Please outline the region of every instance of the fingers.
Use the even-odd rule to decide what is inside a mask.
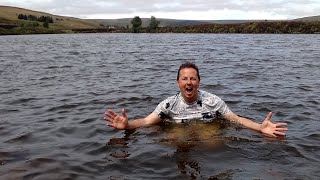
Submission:
[[[269,134],[264,134],[265,136],[270,137],[277,137],[277,135],[273,133],[271,134],[267,133]]]
[[[279,136],[285,136],[287,131],[288,131],[288,128],[278,128],[280,125],[280,127],[288,124],[285,123],[278,123],[277,122],[276,127],[273,134],[275,134],[277,136],[281,135]]]
[[[108,109],[105,113],[105,115],[104,120],[108,121],[112,123],[113,123],[114,119],[117,115],[113,110]]]
[[[269,113],[266,118],[265,120],[270,121],[271,121],[272,116],[272,112],[269,112]]]
[[[284,131],[288,131],[288,129],[286,128],[276,128],[275,131],[279,131],[283,132]]]
[[[111,122],[113,122],[113,119],[109,117],[104,117],[104,120]]]
[[[117,116],[117,114],[112,110],[108,109],[105,113],[105,115],[111,118],[113,118]]]
[[[285,136],[285,133],[283,132],[275,131],[274,134],[277,135]]]
[[[283,132],[276,131],[274,132],[270,134],[271,133],[265,134],[265,136],[277,138],[276,137],[286,136],[287,135]]]
[[[118,118],[120,118],[121,121],[123,118],[127,118],[127,117],[126,113],[124,109],[122,109],[122,117],[120,116],[112,110],[110,109],[109,109],[104,113],[105,115],[104,120],[108,121],[112,123],[114,123],[114,121]]]
[[[287,126],[289,124],[285,123],[278,123],[277,122],[276,127]]]
[[[116,127],[112,124],[107,124],[107,126],[115,128]]]
[[[125,109],[122,109],[122,114],[123,118],[127,119],[127,115],[126,114]]]

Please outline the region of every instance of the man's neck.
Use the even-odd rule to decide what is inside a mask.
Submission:
[[[189,105],[197,103],[199,99],[199,91],[196,92],[198,93],[194,96],[196,97],[191,100],[187,100],[183,97],[181,93],[180,94],[181,97],[184,102]]]

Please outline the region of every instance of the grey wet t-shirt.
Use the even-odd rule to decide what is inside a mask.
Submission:
[[[174,96],[169,97],[161,102],[156,108],[156,109],[153,111],[163,119],[172,120],[176,122],[184,122],[190,120],[211,120],[216,118],[218,113],[223,116],[227,113],[231,111],[223,100],[217,96],[208,92],[199,90],[198,93],[198,100],[191,104],[186,103],[180,93]]]

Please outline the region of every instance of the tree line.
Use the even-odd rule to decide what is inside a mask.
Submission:
[[[50,16],[42,16],[38,17],[33,15],[30,15],[18,14],[18,19],[28,20],[33,21],[45,22],[48,21],[49,23],[53,23],[53,18]]]
[[[72,29],[68,32],[80,33],[97,33],[95,32],[104,33],[102,32],[111,33],[173,33],[259,33],[282,34],[291,34],[295,33],[310,34],[320,34],[320,21],[266,21],[259,21],[243,23],[231,24],[204,24],[200,25],[178,26],[175,27],[171,26],[160,26],[160,22],[152,15],[150,19],[147,26],[142,27],[142,19],[138,16],[136,16],[130,20],[131,25],[129,24],[125,26],[111,26],[107,28],[85,29],[80,28],[76,29]],[[0,34],[22,34],[55,33],[63,33],[67,32],[63,29],[55,29],[49,28],[49,22],[54,22],[50,16],[44,16],[38,17],[31,15],[18,14],[18,19],[28,20],[30,21],[20,21],[17,25],[12,27],[12,29],[4,27],[5,28],[0,27]],[[36,28],[40,26],[39,22],[43,22],[43,26],[48,28]]]
[[[157,20],[154,16],[151,16],[149,25],[148,26],[146,29],[142,29],[142,21],[140,17],[139,16],[135,16],[131,21],[132,27],[132,32],[135,33],[141,32],[143,30],[150,33],[155,32],[156,32],[156,31],[159,26],[160,22],[158,21]]]
[[[211,24],[195,25],[174,27],[170,26],[164,27],[159,27],[160,22],[156,20],[156,18],[152,15],[148,28],[141,28],[142,22],[139,16],[135,16],[131,21],[132,27],[132,32],[135,33],[141,32],[144,33],[154,32],[152,33],[261,33],[284,34],[291,34],[296,33],[311,34],[315,33],[320,34],[320,21],[262,21],[242,23],[232,24]]]
[[[158,30],[160,23],[154,16],[151,16],[150,21],[147,27],[142,27],[142,21],[140,17],[138,16],[136,16],[130,21],[131,25],[131,29],[128,24],[126,27],[120,26],[107,26],[107,28],[103,29],[72,29],[73,32],[80,33],[100,33],[105,32],[124,33],[130,33],[128,32],[137,33],[154,33]],[[106,27],[105,25],[101,24],[100,26]]]
[[[252,22],[236,24],[209,24],[189,26],[179,27],[170,27],[158,28],[157,31],[159,33],[169,32],[178,33],[255,33],[259,34],[263,33],[276,34],[299,34],[297,33],[309,34],[320,33],[320,21],[262,21],[260,22]]]
[[[34,21],[43,22],[43,27],[49,28],[47,27],[49,27],[49,23],[53,23],[53,18],[50,16],[41,16],[39,17],[32,15],[18,14],[18,19],[23,20],[27,20]]]

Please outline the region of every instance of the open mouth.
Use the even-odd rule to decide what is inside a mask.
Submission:
[[[192,87],[187,87],[186,90],[187,93],[190,94],[192,93],[193,89]]]

